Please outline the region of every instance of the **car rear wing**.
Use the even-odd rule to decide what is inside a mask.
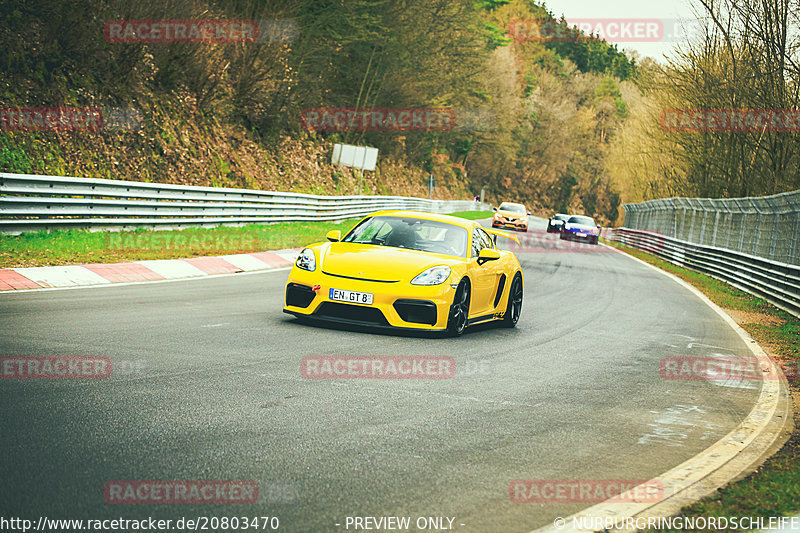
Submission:
[[[494,240],[496,245],[496,236],[504,237],[510,239],[514,241],[521,246],[521,244],[517,236],[503,231],[492,228],[484,228],[486,232],[494,236]]]

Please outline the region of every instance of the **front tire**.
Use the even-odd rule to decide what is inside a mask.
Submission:
[[[455,293],[453,303],[451,306],[448,320],[447,333],[449,336],[456,337],[462,335],[466,328],[468,319],[470,298],[470,288],[467,279],[462,279]]]
[[[523,295],[523,288],[521,275],[517,272],[512,283],[509,292],[507,308],[503,319],[501,323],[502,327],[512,328],[516,326],[521,315]]]

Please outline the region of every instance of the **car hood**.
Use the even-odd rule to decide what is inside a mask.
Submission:
[[[409,281],[428,268],[439,265],[451,266],[464,261],[466,259],[446,255],[391,247],[343,242],[335,242],[319,245],[320,268],[323,272],[330,275],[386,282]]]

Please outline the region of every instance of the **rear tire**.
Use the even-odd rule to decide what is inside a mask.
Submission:
[[[510,287],[509,292],[507,308],[503,319],[501,323],[502,327],[512,328],[516,326],[521,314],[523,294],[523,288],[521,275],[517,273],[514,278]]]
[[[448,336],[456,337],[462,335],[466,328],[468,318],[470,298],[470,290],[468,280],[462,279],[457,288],[454,297],[453,303],[450,308],[447,330],[446,332]]]

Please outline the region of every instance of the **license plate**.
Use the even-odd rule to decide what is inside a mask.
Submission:
[[[331,288],[329,292],[329,299],[337,301],[370,305],[373,303],[373,294],[361,292],[336,289]]]

